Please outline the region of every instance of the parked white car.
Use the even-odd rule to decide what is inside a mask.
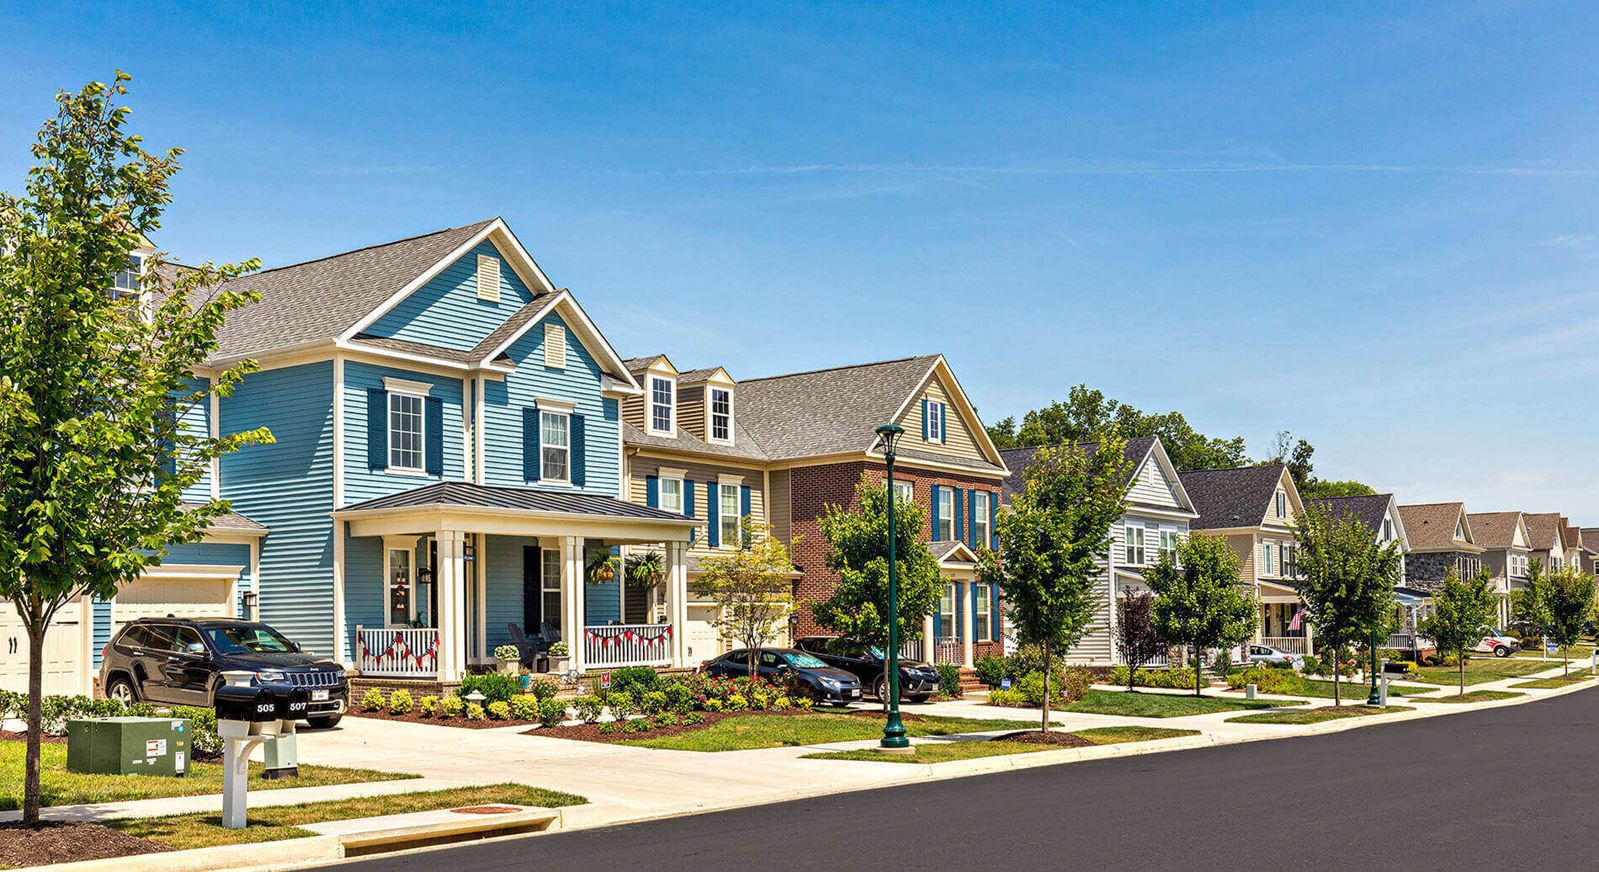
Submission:
[[[1286,652],[1273,646],[1252,643],[1249,647],[1249,657],[1250,663],[1270,666],[1285,667],[1301,671],[1304,667],[1305,659],[1302,655]]]

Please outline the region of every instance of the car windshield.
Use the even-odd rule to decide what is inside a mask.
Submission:
[[[283,636],[269,627],[262,625],[235,625],[206,628],[205,632],[215,648],[226,654],[255,653],[290,653],[294,651],[293,645]]]
[[[807,653],[801,652],[787,652],[782,655],[787,662],[792,666],[796,668],[816,668],[825,667],[825,663],[819,659]]]

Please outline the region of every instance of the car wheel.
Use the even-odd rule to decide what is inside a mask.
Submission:
[[[880,701],[887,701],[890,693],[886,677],[880,676],[874,680],[872,687],[872,694]]]
[[[1511,653],[1508,647],[1504,646],[1495,646],[1494,653],[1495,657],[1502,658],[1509,657]]]
[[[107,686],[105,692],[107,698],[116,700],[126,705],[130,705],[138,701],[137,694],[129,680],[120,676],[111,680]]]
[[[342,717],[341,715],[335,715],[333,716],[308,718],[307,722],[310,728],[315,729],[331,729],[339,723]]]

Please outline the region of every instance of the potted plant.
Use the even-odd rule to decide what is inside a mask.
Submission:
[[[516,675],[519,669],[520,653],[516,646],[509,644],[505,644],[496,647],[493,652],[499,666],[499,671],[508,675]]]
[[[570,656],[569,647],[565,641],[556,641],[549,647],[547,660],[548,664],[548,671],[558,674],[566,672],[569,668]]]
[[[648,590],[659,584],[664,579],[664,563],[661,554],[655,550],[633,554],[627,558],[625,576],[630,586],[640,590]]]
[[[605,584],[615,579],[618,571],[618,560],[607,550],[597,550],[590,553],[587,561],[586,570],[587,581],[591,584]]]

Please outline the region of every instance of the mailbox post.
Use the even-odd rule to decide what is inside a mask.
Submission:
[[[308,695],[304,689],[295,688],[283,694],[254,684],[255,673],[248,671],[226,671],[222,673],[225,683],[215,691],[215,704],[219,734],[224,743],[223,825],[228,828],[244,828],[247,822],[248,761],[255,748],[264,743],[287,736],[289,760],[293,760],[294,720],[304,716],[308,705]],[[276,758],[280,769],[282,758],[281,753]]]

